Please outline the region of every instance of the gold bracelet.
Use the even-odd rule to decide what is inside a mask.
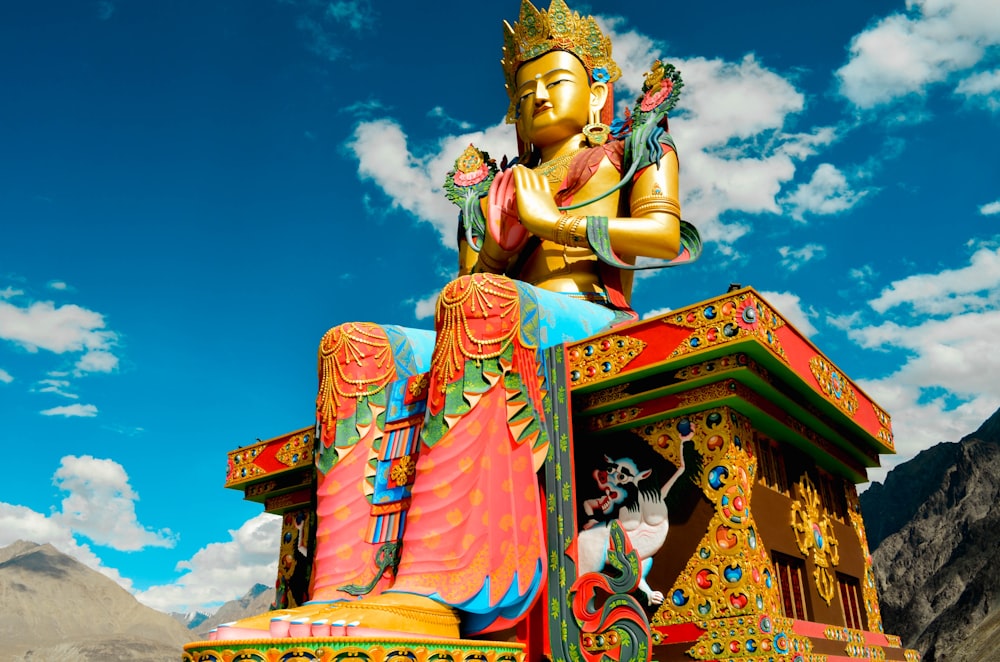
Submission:
[[[499,259],[489,255],[483,250],[479,252],[479,263],[484,266],[492,272],[497,273],[503,273],[507,267],[506,260],[499,260]]]
[[[557,243],[564,245],[567,244],[562,235],[566,227],[572,218],[572,217],[565,213],[563,213],[557,220],[556,224],[555,224],[553,240]]]

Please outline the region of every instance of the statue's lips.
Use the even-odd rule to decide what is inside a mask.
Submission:
[[[533,117],[536,117],[543,113],[549,111],[554,107],[549,103],[547,103],[542,106],[538,107],[533,113]]]

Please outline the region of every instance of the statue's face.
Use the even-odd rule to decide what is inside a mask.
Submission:
[[[589,120],[591,104],[597,103],[585,67],[573,54],[563,51],[552,51],[521,66],[516,75],[517,125],[518,132],[522,139],[535,145],[545,146],[579,133]]]

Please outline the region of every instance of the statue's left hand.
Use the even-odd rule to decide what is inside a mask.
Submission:
[[[515,187],[518,213],[521,222],[531,233],[544,238],[551,238],[560,215],[547,179],[535,172],[524,166],[515,166],[512,168]]]

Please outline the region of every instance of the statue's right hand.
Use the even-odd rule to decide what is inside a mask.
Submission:
[[[498,174],[495,178],[489,190],[487,210],[487,228],[496,243],[505,251],[514,252],[521,249],[527,241],[529,233],[520,222],[517,214],[516,193],[512,169],[508,169]]]

